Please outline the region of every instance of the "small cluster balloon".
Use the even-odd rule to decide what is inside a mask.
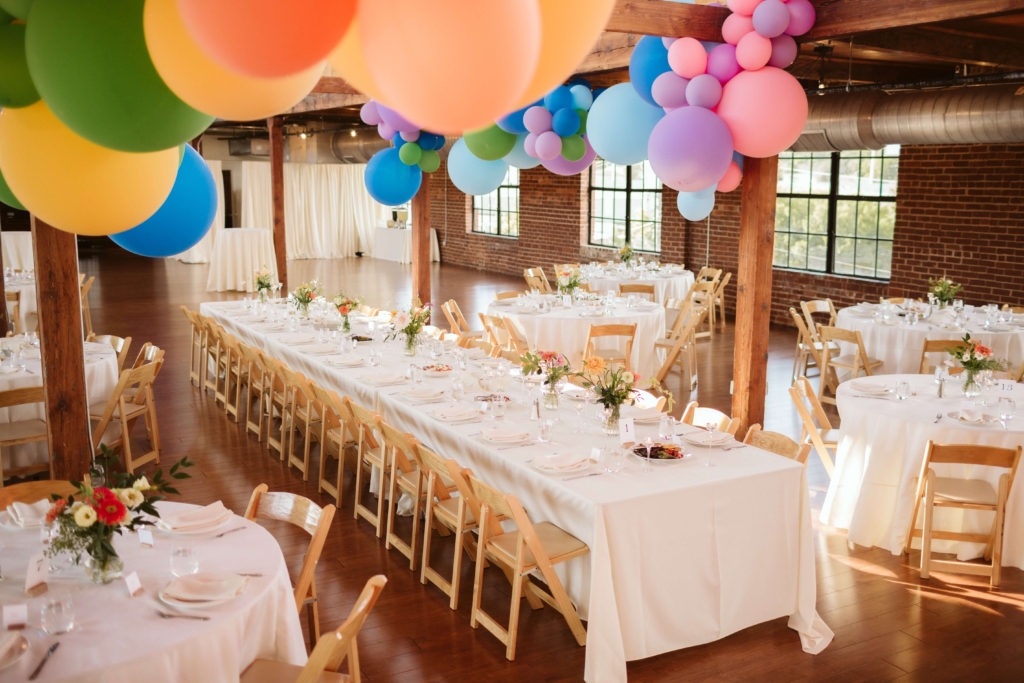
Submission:
[[[376,126],[380,137],[393,143],[394,147],[378,151],[367,166],[364,178],[367,189],[376,201],[389,206],[401,205],[410,200],[419,189],[422,179],[422,173],[432,173],[440,167],[439,151],[445,144],[445,136],[423,130],[398,112],[373,99],[361,107],[360,116],[364,123]]]

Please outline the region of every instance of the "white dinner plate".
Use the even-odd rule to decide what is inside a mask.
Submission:
[[[28,643],[26,638],[20,634],[15,634],[16,641],[0,659],[0,670],[6,669],[19,661],[28,649]]]
[[[682,434],[682,438],[691,444],[704,447],[719,447],[731,443],[734,439],[733,435],[723,432],[715,431],[711,432],[703,431],[695,431]]]
[[[989,414],[979,414],[976,419],[966,418],[960,411],[955,411],[947,413],[947,417],[961,424],[972,425],[972,426],[985,427],[992,425],[997,424],[998,420],[997,416]]]
[[[419,402],[425,402],[436,401],[444,398],[446,392],[442,389],[433,389],[422,388],[418,389],[410,389],[403,393],[405,397],[412,401]]]
[[[360,376],[359,379],[369,384],[377,386],[386,386],[403,384],[408,380],[404,375],[390,374],[365,374]]]
[[[497,445],[513,445],[525,443],[532,439],[532,435],[528,432],[514,431],[506,429],[496,428],[481,430],[481,438],[486,442]]]
[[[571,454],[551,454],[534,457],[531,461],[532,465],[537,469],[543,472],[551,474],[562,474],[574,472],[587,468],[590,464],[589,459],[585,455]]]
[[[327,364],[338,367],[355,367],[362,366],[365,360],[361,357],[349,355],[335,355],[326,357],[324,360]]]
[[[474,421],[480,418],[480,412],[467,406],[446,406],[435,409],[431,413],[434,417],[444,422],[453,423],[467,422]]]
[[[849,387],[856,392],[862,394],[874,396],[884,396],[891,393],[891,389],[883,385],[865,381],[852,380]]]
[[[186,536],[207,534],[218,531],[229,523],[234,515],[232,511],[226,510],[224,514],[207,525],[197,529],[192,529],[185,531],[181,531],[171,528],[162,520],[158,520],[154,526],[163,533],[170,535],[177,535]]]
[[[165,588],[158,591],[158,598],[167,605],[178,609],[185,610],[204,609],[210,607],[217,606],[232,601],[240,595],[241,591],[238,594],[226,596],[211,600],[191,600],[187,601],[174,598],[165,594]]]

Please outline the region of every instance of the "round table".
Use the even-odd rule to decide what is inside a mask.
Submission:
[[[1016,398],[1017,414],[1004,431],[998,423],[975,427],[956,418],[964,401],[955,383],[946,383],[943,399],[937,398],[937,387],[930,375],[880,375],[840,383],[836,397],[841,423],[835,468],[820,516],[822,523],[848,530],[849,540],[860,545],[884,547],[896,555],[902,551],[913,512],[914,496],[927,441],[942,443],[971,443],[1010,448],[1024,443],[1024,384],[1016,384],[1010,394]],[[1006,518],[1003,565],[1024,568],[1024,485],[1018,476],[1011,489]],[[992,518],[981,513],[964,514],[953,510],[937,510],[936,528],[962,522],[964,530],[987,532]],[[872,385],[893,388],[901,379],[908,382],[914,395],[905,401],[897,401],[891,393],[879,398],[858,392]],[[981,545],[934,541],[935,552],[956,552],[963,560],[979,556]],[[966,476],[966,466],[936,466],[939,476]],[[1001,470],[978,468],[970,476],[985,478],[996,486]],[[986,393],[981,399],[995,402],[995,393]],[[995,414],[994,407],[980,409]]]
[[[23,274],[18,274],[5,278],[5,292],[20,292],[19,317],[19,329],[26,332],[36,330],[38,326],[36,283],[34,278]],[[8,302],[8,313],[12,304]]]
[[[592,291],[601,294],[611,291],[618,294],[620,284],[649,284],[654,286],[655,292],[654,300],[662,304],[670,298],[682,299],[686,297],[695,280],[692,272],[678,267],[662,267],[656,271],[631,269],[620,265],[607,266],[603,264],[587,264],[580,268],[583,282],[589,285]]]
[[[952,318],[944,311],[936,311],[928,320],[909,325],[898,314],[889,323],[875,317],[879,304],[860,304],[839,310],[836,326],[844,329],[860,331],[868,356],[882,360],[883,364],[875,374],[914,373],[919,371],[921,352],[925,339],[939,339],[960,340],[968,331],[972,338],[991,348],[995,358],[1008,360],[1012,371],[1024,361],[1024,319],[1017,315],[1013,322],[988,330],[984,329],[985,314],[978,309],[974,309],[965,330],[952,326]],[[948,354],[930,354],[932,366],[949,358]],[[841,353],[852,353],[853,349],[841,348]]]
[[[272,230],[259,228],[232,228],[219,231],[215,234],[207,285],[207,291],[255,291],[256,271],[263,269],[269,269],[273,282],[278,279],[276,255]]]
[[[68,634],[49,636],[39,628],[39,615],[43,597],[29,598],[23,594],[28,558],[42,550],[37,527],[22,531],[0,530],[6,581],[0,582],[0,603],[28,603],[29,627],[23,631],[30,648],[14,666],[0,672],[0,680],[25,680],[55,639],[62,644],[48,662],[38,680],[102,681],[106,683],[146,681],[237,681],[241,672],[256,658],[271,658],[302,665],[307,657],[286,565],[277,541],[259,525],[236,516],[224,528],[242,526],[246,529],[217,539],[213,532],[186,536],[173,536],[154,530],[154,548],[142,547],[135,534],[114,537],[114,546],[124,561],[125,573],[137,572],[145,593],[132,599],[121,580],[103,586],[89,583],[82,568],[73,566],[47,578],[49,591],[68,591],[74,604],[75,626]],[[156,610],[176,611],[159,603],[155,595],[171,580],[168,557],[174,544],[182,542],[194,545],[202,570],[232,571],[262,574],[251,578],[242,594],[225,604],[192,612],[210,617],[208,621],[178,618],[162,619]],[[165,501],[157,505],[162,510],[181,509],[185,504]]]
[[[624,299],[616,299],[610,314],[601,314],[603,309],[596,306],[577,306],[568,307],[556,306],[547,312],[538,313],[532,305],[516,298],[492,302],[488,307],[488,314],[513,318],[520,324],[531,347],[536,349],[558,351],[564,354],[573,365],[577,366],[581,360],[590,325],[623,324],[637,324],[630,360],[632,370],[640,374],[641,378],[652,377],[659,370],[658,356],[653,352],[655,340],[663,338],[666,330],[664,309],[661,305],[645,302],[629,308]]]

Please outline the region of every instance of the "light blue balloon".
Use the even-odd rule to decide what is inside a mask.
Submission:
[[[447,161],[448,175],[457,188],[467,194],[474,195],[482,195],[490,193],[500,186],[508,169],[508,162],[504,159],[493,161],[485,161],[472,154],[466,144],[464,138],[460,138],[451,149]]]
[[[517,136],[516,143],[512,150],[503,159],[510,165],[520,169],[528,169],[533,168],[541,163],[539,159],[528,155],[525,150],[524,145],[526,137],[525,133]]]
[[[374,200],[386,206],[399,206],[409,201],[419,190],[422,180],[422,171],[416,166],[407,165],[400,159],[398,148],[390,147],[379,151],[369,160],[364,172],[364,182],[368,192]]]
[[[589,110],[593,103],[594,98],[591,90],[586,85],[580,84],[576,84],[569,89],[572,96],[573,104],[573,109],[578,109]]]
[[[613,163],[627,165],[638,163],[646,159],[648,154],[648,141],[655,126],[665,113],[660,107],[652,106],[641,98],[629,82],[615,85],[607,89],[594,101],[587,118],[587,136],[591,145],[600,157]]]
[[[713,209],[715,204],[715,196],[714,186],[695,192],[680,192],[677,197],[677,206],[682,216],[690,221],[698,221],[703,220],[709,216]]]

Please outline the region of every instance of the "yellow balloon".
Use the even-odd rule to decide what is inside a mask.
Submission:
[[[13,192],[29,211],[54,227],[80,235],[107,235],[132,228],[149,218],[166,200],[174,183],[179,163],[178,147],[147,153],[122,152],[102,147],[79,136],[61,123],[42,100],[25,108],[5,108],[0,114],[0,171]]]
[[[304,98],[316,84],[323,72],[323,62],[292,75],[276,78],[261,78],[242,75],[227,69],[206,55],[189,35],[174,0],[146,0],[144,11],[144,27],[146,44],[151,58],[160,76],[171,90],[183,101],[204,113],[227,120],[247,121],[266,118],[286,111]]]
[[[328,62],[336,72],[350,84],[361,92],[378,101],[382,100],[379,89],[374,82],[364,58],[360,40],[360,33],[357,14],[350,25],[348,30],[340,43],[328,57]]]

